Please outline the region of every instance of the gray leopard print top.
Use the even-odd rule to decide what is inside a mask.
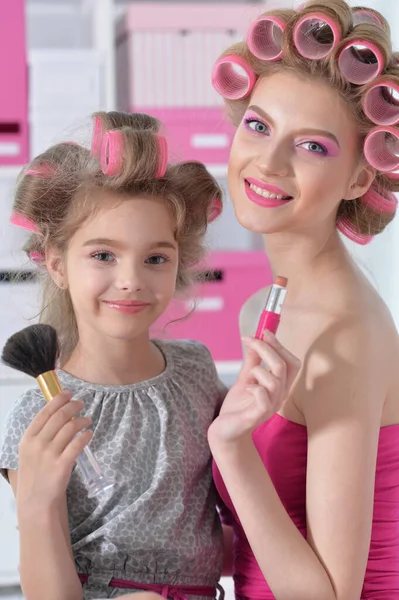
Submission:
[[[216,586],[221,573],[222,553],[222,533],[216,509],[216,500],[211,471],[211,456],[207,441],[207,431],[225,395],[225,389],[219,380],[209,351],[200,343],[189,341],[156,341],[165,357],[166,367],[161,374],[147,381],[125,386],[103,386],[82,381],[62,371],[57,371],[62,385],[85,401],[84,414],[92,416],[94,434],[90,445],[105,476],[115,481],[114,487],[102,496],[89,499],[78,468],[74,468],[67,492],[68,507],[72,544],[77,571],[90,576],[84,587],[84,599],[110,597],[134,591],[107,588],[111,577],[143,583],[199,586]],[[27,426],[46,402],[37,387],[28,391],[17,401],[7,418],[0,458],[1,473],[6,476],[6,469],[18,469],[18,444]]]

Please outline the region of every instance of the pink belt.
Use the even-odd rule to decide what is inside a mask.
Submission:
[[[150,591],[157,593],[164,598],[172,600],[188,600],[187,595],[203,596],[215,598],[217,589],[216,587],[198,586],[177,586],[158,584],[146,584],[113,578],[108,583],[109,587]],[[79,578],[82,583],[87,583],[89,579],[89,576],[84,574],[78,574]],[[224,594],[222,594],[219,600],[223,600]]]

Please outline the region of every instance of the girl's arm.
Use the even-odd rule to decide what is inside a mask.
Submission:
[[[249,340],[249,352],[238,384],[241,396],[228,395],[219,419],[210,427],[209,438],[213,453],[254,554],[276,600],[358,600],[361,593],[369,549],[372,519],[377,448],[386,381],[386,350],[378,344],[375,335],[365,339],[359,330],[342,335],[338,347],[317,347],[308,359],[314,377],[302,375],[292,392],[307,401],[302,407],[308,431],[307,504],[307,539],[303,538],[284,508],[252,441],[252,430],[280,408],[290,387],[295,366],[295,359],[269,334],[267,343]],[[271,372],[265,371],[260,365],[260,359],[270,366]],[[330,360],[331,350],[335,351],[333,365]]]
[[[66,489],[75,459],[91,437],[91,432],[86,432],[75,438],[76,434],[90,423],[87,418],[70,419],[83,407],[81,402],[70,402],[70,394],[64,392],[49,403],[34,419],[21,440],[19,452],[19,470],[7,472],[16,498],[20,543],[20,568],[21,586],[26,600],[82,600],[82,587],[77,575],[71,548],[66,501]]]

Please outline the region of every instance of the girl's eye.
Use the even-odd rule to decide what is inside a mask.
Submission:
[[[163,264],[169,261],[168,257],[161,255],[153,255],[146,259],[145,263],[152,265],[158,265]]]
[[[246,127],[256,132],[257,133],[264,134],[268,132],[268,128],[265,123],[256,119],[252,118],[247,118],[246,117],[245,122]]]
[[[324,155],[327,155],[327,149],[319,143],[310,141],[311,142],[306,142],[300,145],[302,146],[307,150],[312,153]]]
[[[92,254],[92,257],[101,262],[109,262],[113,260],[114,260],[114,256],[109,252],[105,251],[100,251],[102,252],[94,252],[96,253]]]

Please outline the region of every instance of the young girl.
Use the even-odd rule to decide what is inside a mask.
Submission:
[[[225,98],[230,115],[237,128],[229,164],[229,189],[239,222],[250,230],[264,234],[265,249],[276,274],[288,277],[288,292],[277,337],[267,334],[265,345],[248,339],[250,362],[261,357],[271,370],[263,379],[267,395],[260,399],[247,392],[228,397],[208,433],[216,465],[216,484],[225,503],[225,517],[235,530],[235,596],[241,600],[396,600],[399,596],[399,349],[397,332],[385,304],[352,260],[338,232],[363,245],[379,234],[394,217],[397,203],[392,191],[399,191],[398,169],[399,109],[396,98],[399,88],[398,56],[392,53],[388,24],[378,12],[367,9],[351,9],[344,0],[309,1],[297,11],[269,11],[251,25],[246,42],[228,48],[212,73],[215,87]],[[263,289],[245,304],[241,318],[242,334],[253,335],[266,297]],[[298,359],[303,363],[297,378]]]
[[[149,340],[149,328],[168,306],[176,291],[185,290],[204,250],[203,244],[208,222],[221,207],[221,190],[200,162],[167,165],[166,140],[158,134],[159,123],[147,115],[115,113],[95,114],[92,150],[70,143],[58,144],[33,160],[21,175],[14,205],[13,221],[30,229],[31,235],[25,249],[29,256],[41,264],[43,291],[42,321],[56,327],[61,347],[59,377],[65,392],[46,405],[37,387],[22,395],[7,418],[0,464],[16,495],[21,544],[21,583],[27,600],[69,600],[109,598],[139,590],[158,592],[165,598],[214,599],[221,569],[222,539],[215,504],[207,431],[218,410],[225,391],[219,381],[209,351],[198,342]],[[112,480],[114,488],[90,500],[78,469],[73,469],[74,461],[88,440],[106,478]],[[75,438],[89,424],[93,429]],[[154,598],[154,593],[143,593],[143,598]],[[70,401],[71,393],[80,399]]]

